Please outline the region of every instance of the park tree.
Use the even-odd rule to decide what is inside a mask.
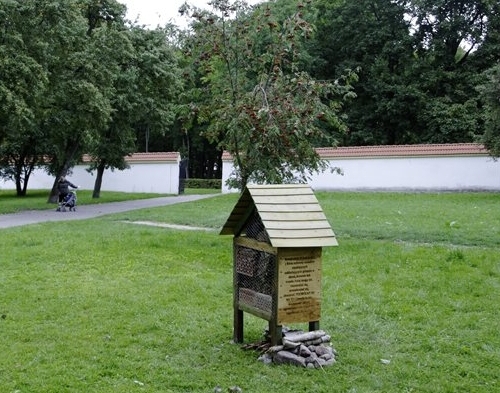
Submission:
[[[268,5],[264,4],[251,9],[242,1],[213,0],[211,11],[187,8],[182,9],[195,19],[191,25],[195,34],[191,46],[185,49],[192,55],[202,83],[199,89],[203,98],[193,112],[197,117],[198,122],[207,124],[205,135],[209,140],[217,142],[220,149],[227,151],[233,156],[235,170],[231,179],[231,187],[242,189],[248,182],[274,183],[304,181],[310,172],[323,169],[324,164],[314,149],[317,145],[331,146],[336,144],[338,133],[346,130],[340,113],[345,98],[350,96],[350,83],[355,76],[352,72],[330,80],[315,80],[300,67],[302,42],[310,38],[314,29],[303,17],[302,6],[281,22]]]
[[[104,169],[125,170],[128,166],[124,158],[137,150],[136,139],[136,131],[145,129],[158,135],[165,135],[166,128],[173,122],[175,98],[181,87],[175,54],[168,42],[168,28],[145,29],[139,26],[132,26],[127,30],[105,27],[94,33],[104,35],[108,41],[107,45],[103,45],[104,37],[98,40],[106,63],[105,69],[109,72],[110,94],[109,98],[112,109],[111,117],[106,127],[100,129],[89,145],[89,153],[93,162],[89,170],[96,170],[96,178],[93,194],[93,198],[99,198]]]
[[[32,40],[33,29],[32,20],[23,21],[23,11],[19,3],[9,2],[1,2],[0,7],[0,151],[0,178],[15,181],[17,195],[24,197],[31,172],[39,163],[41,152],[36,140],[39,128],[36,122],[36,111],[39,106],[48,77],[39,61],[43,55],[40,41]]]
[[[169,136],[173,147],[181,153],[182,158],[187,162],[187,177],[198,178],[222,178],[222,152],[215,141],[207,139],[204,135],[207,130],[208,123],[199,118],[200,108],[208,106],[211,98],[208,90],[205,86],[196,56],[190,48],[195,45],[196,37],[183,30],[180,35],[177,44],[180,55],[180,64],[183,74],[183,89],[178,96],[178,105],[176,111],[176,119],[173,129],[173,133]]]
[[[146,29],[136,26],[131,29],[131,37],[135,52],[134,64],[136,68],[136,76],[134,112],[133,125],[136,131],[138,142],[137,150],[148,152],[151,138],[161,139],[165,140],[167,131],[172,126],[175,119],[177,104],[177,97],[182,93],[183,85],[179,63],[179,53],[170,38],[176,34],[176,27],[169,24],[165,26],[152,29]]]
[[[66,52],[66,44],[72,43],[81,30],[83,19],[79,17],[79,13],[75,3],[70,1],[62,3],[29,0],[0,2],[1,25],[0,30],[0,68],[2,77],[0,81],[0,134],[4,135],[0,143],[1,173],[15,181],[18,196],[25,195],[31,170],[46,163],[47,154],[53,147],[48,136],[48,119],[53,108],[48,98],[51,93],[51,78],[53,65],[59,61],[58,50]]]
[[[471,142],[482,132],[481,110],[475,89],[480,73],[492,65],[500,52],[493,36],[498,29],[498,2],[486,0],[442,1],[427,0],[365,1],[336,1],[316,0],[314,3],[318,10],[316,25],[318,30],[312,49],[318,59],[315,77],[326,77],[340,68],[359,67],[359,81],[355,87],[357,98],[347,109],[349,130],[344,143],[348,145],[374,144],[434,143]]]
[[[169,29],[147,30],[128,24],[124,18],[126,7],[115,0],[70,0],[63,2],[25,0],[21,1],[0,2],[1,27],[0,46],[0,68],[2,75],[0,82],[0,146],[1,167],[0,176],[15,180],[19,196],[25,193],[31,171],[37,166],[43,166],[55,178],[48,202],[54,202],[57,197],[56,182],[61,175],[66,175],[85,153],[89,153],[93,160],[90,170],[97,170],[94,197],[99,195],[104,169],[124,169],[126,165],[123,157],[137,150],[135,130],[145,124],[154,132],[162,135],[173,119],[173,100],[181,85],[175,56],[168,43]]]
[[[412,1],[401,1],[408,4],[407,10],[413,22],[413,33],[418,43],[418,52],[424,54],[431,52],[435,61],[441,64],[446,68],[452,70],[466,62],[469,56],[482,45],[489,28],[489,24],[493,22],[495,2],[490,0],[460,0],[451,2],[446,0],[412,0]]]
[[[52,50],[55,61],[50,65],[51,78],[50,83],[51,88],[47,100],[49,104],[49,115],[45,125],[53,148],[47,155],[49,162],[47,168],[49,173],[54,175],[55,179],[49,198],[49,202],[55,202],[57,198],[57,180],[61,175],[66,175],[88,149],[89,142],[98,138],[98,133],[109,125],[113,109],[111,105],[113,70],[106,69],[109,64],[105,56],[115,57],[110,53],[103,54],[104,48],[110,49],[109,40],[117,37],[106,34],[100,30],[123,24],[125,6],[113,0],[75,0],[72,4],[78,15],[73,15],[73,22],[78,24],[72,31],[72,35],[54,44]]]
[[[423,95],[415,81],[410,76],[414,59],[414,43],[409,33],[410,23],[405,17],[406,8],[397,2],[384,0],[336,1],[317,0],[315,4],[317,9],[317,31],[311,50],[318,59],[314,74],[320,78],[330,78],[344,68],[358,69],[359,80],[353,88],[357,97],[347,109],[349,130],[342,143],[348,145],[399,144],[416,142],[414,135],[419,131],[416,119],[424,101]]]
[[[500,157],[500,64],[497,64],[483,74],[484,79],[482,84],[478,88],[483,102],[485,106],[485,132],[481,140],[489,151],[491,156],[496,158]]]
[[[487,0],[436,1],[422,0],[412,0],[408,9],[408,15],[412,18],[413,34],[416,45],[416,66],[412,75],[419,85],[421,91],[425,93],[426,100],[419,119],[422,131],[421,141],[435,143],[472,142],[476,136],[482,133],[482,118],[479,100],[475,87],[479,82],[479,75],[487,68],[491,67],[494,58],[489,55],[491,44],[491,35],[493,26],[498,25],[498,2]],[[496,60],[500,58],[497,51]]]
[[[6,54],[14,57],[15,65],[11,67],[9,86],[5,90],[5,96],[13,103],[13,97],[24,97],[24,101],[18,99],[15,104],[20,116],[7,105],[8,112],[3,122],[12,137],[2,142],[2,148],[11,166],[10,171],[19,174],[22,162],[24,167],[24,188],[27,184],[27,176],[35,165],[43,165],[55,178],[53,187],[49,196],[49,202],[55,202],[57,197],[56,183],[58,177],[68,173],[88,147],[88,142],[95,139],[97,131],[103,129],[109,121],[111,113],[109,74],[102,56],[101,41],[102,35],[93,36],[93,32],[103,26],[109,26],[121,18],[126,8],[113,0],[70,0],[63,2],[36,0],[14,1],[1,3],[3,7],[11,7],[12,14],[6,21],[5,37],[11,41]],[[32,92],[22,93],[20,87],[31,84]],[[6,57],[4,63],[8,65],[12,58]],[[16,180],[18,191],[20,182]]]
[[[105,74],[104,81],[99,87],[104,99],[109,103],[110,111],[109,120],[100,127],[91,131],[88,138],[86,151],[91,159],[90,171],[96,172],[93,194],[93,198],[99,198],[105,169],[113,169],[123,170],[127,168],[124,156],[128,155],[135,151],[135,138],[134,131],[131,125],[131,114],[133,110],[133,87],[136,82],[135,78],[136,72],[132,65],[134,56],[133,47],[128,35],[128,31],[120,25],[116,26],[112,24],[102,26],[93,30],[89,45],[93,46],[91,51]]]

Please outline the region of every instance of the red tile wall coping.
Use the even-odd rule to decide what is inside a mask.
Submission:
[[[145,163],[154,162],[178,162],[180,159],[180,153],[176,152],[156,152],[152,153],[135,153],[130,156],[125,157],[126,162],[131,163],[136,163],[141,162]],[[90,156],[84,155],[81,162],[86,163],[90,162]]]
[[[322,159],[339,158],[356,158],[360,157],[364,158],[385,157],[405,157],[428,156],[470,156],[472,155],[487,156],[488,152],[483,145],[472,143],[459,143],[455,144],[430,144],[408,145],[392,145],[370,146],[339,147],[337,148],[317,148],[316,150]],[[228,161],[232,158],[228,152],[224,152],[222,157],[223,161]]]

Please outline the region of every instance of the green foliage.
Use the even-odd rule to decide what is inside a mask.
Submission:
[[[415,118],[423,100],[421,93],[409,74],[410,66],[414,60],[412,40],[409,34],[409,22],[404,19],[405,9],[396,3],[383,0],[373,1],[319,1],[315,3],[318,11],[317,22],[317,31],[310,51],[320,60],[316,62],[315,74],[322,78],[334,78],[346,68],[358,69],[359,81],[353,86],[357,97],[346,109],[349,132],[343,140],[343,144],[352,145],[409,143],[418,129],[415,123]]]
[[[191,14],[195,19],[193,26],[196,36],[190,48],[199,72],[201,85],[209,94],[196,114],[199,121],[209,124],[204,134],[209,140],[217,142],[220,148],[229,151],[234,158],[235,172],[231,180],[233,188],[242,188],[249,180],[260,183],[304,180],[309,172],[322,168],[322,163],[313,148],[318,144],[331,146],[338,142],[334,132],[342,133],[345,129],[340,113],[344,99],[351,96],[350,85],[356,74],[350,73],[333,81],[316,81],[300,68],[302,57],[302,43],[311,37],[313,29],[299,10],[280,21],[270,7],[265,5],[258,7],[250,16],[244,2],[213,1],[213,13],[196,9]]]
[[[250,180],[258,182],[302,181],[324,164],[313,151],[314,146],[423,143],[484,142],[494,157],[498,156],[498,123],[495,68],[500,58],[500,3],[488,0],[458,1],[413,0],[409,1],[275,0],[250,7],[243,1],[211,0],[211,12],[184,5],[181,10],[192,20],[191,30],[181,31],[173,26],[148,30],[124,19],[126,6],[115,0],[0,0],[0,177],[15,179],[18,196],[26,194],[31,170],[43,165],[54,177],[69,170],[83,153],[90,153],[99,174],[106,168],[125,169],[124,157],[135,150],[178,151],[189,160],[189,176],[195,178],[220,178],[222,149],[231,152],[237,171],[231,179],[232,186],[240,187]],[[95,188],[98,192],[102,176],[97,175]]]
[[[343,141],[345,145],[473,142],[483,131],[482,110],[475,87],[479,82],[477,76],[499,60],[499,29],[500,17],[498,2],[487,1],[383,1],[342,1],[334,2],[318,0],[314,3],[318,10],[317,31],[312,49],[313,56],[318,58],[315,74],[330,77],[346,67],[359,67],[359,82],[354,85],[357,98],[347,108],[349,133]]]
[[[117,81],[125,78],[126,68],[121,69],[121,64],[127,64],[130,59],[131,46],[124,31],[124,16],[125,8],[114,0],[109,0],[97,3],[92,0],[81,0],[79,3],[81,15],[84,19],[85,34],[78,39],[83,39],[82,47],[78,48],[66,55],[61,56],[62,61],[70,63],[63,66],[60,79],[53,82],[56,89],[60,83],[63,91],[56,99],[56,110],[50,119],[57,124],[51,127],[57,148],[50,156],[51,162],[48,172],[57,176],[67,172],[84,153],[89,153],[94,158],[97,152],[107,160],[112,168],[124,166],[123,156],[117,159],[115,155],[107,155],[96,146],[116,118],[121,108],[116,103],[124,100]],[[125,151],[130,152],[131,140],[129,127],[124,127],[123,131],[113,131],[119,136],[107,139],[107,151],[116,151],[117,155]],[[72,94],[69,104],[63,105],[59,102],[68,92]],[[50,199],[55,200],[57,194],[55,182]],[[97,178],[100,182],[103,176]],[[60,122],[61,117],[66,121]]]
[[[4,25],[7,39],[0,44],[4,53],[3,64],[15,64],[6,82],[11,84],[4,89],[8,113],[2,115],[2,126],[6,126],[12,137],[3,144],[3,149],[8,155],[6,165],[11,165],[19,195],[21,182],[25,193],[30,171],[34,166],[47,165],[48,171],[56,175],[66,172],[79,157],[84,147],[84,141],[93,130],[102,126],[109,120],[110,110],[103,87],[108,76],[97,57],[93,56],[93,46],[89,44],[88,25],[81,7],[83,3],[76,0],[60,2],[26,0],[0,3],[0,8],[8,22]],[[21,123],[9,104],[15,96],[17,100],[16,108],[26,108],[17,112],[25,119]],[[24,86],[25,94],[13,86]]]
[[[43,125],[46,118],[50,72],[47,66],[53,59],[49,47],[56,47],[61,33],[57,27],[67,24],[69,19],[62,16],[60,20],[52,17],[58,14],[59,9],[53,5],[40,2],[26,1],[2,1],[0,5],[1,28],[0,55],[0,73],[2,77],[0,81],[0,177],[14,179],[18,195],[25,195],[31,171],[42,163],[42,157],[50,146]],[[70,4],[67,14],[72,15],[73,8]]]
[[[245,392],[341,392],[468,391],[487,393],[498,390],[499,342],[496,318],[500,293],[498,194],[468,194],[318,193],[318,198],[338,237],[340,245],[323,249],[321,328],[330,334],[339,356],[337,364],[323,370],[308,370],[287,366],[268,366],[257,361],[258,354],[232,344],[232,240],[217,234],[239,195],[222,195],[196,202],[131,212],[94,220],[41,224],[1,230],[0,258],[2,295],[0,299],[0,330],[4,341],[0,361],[3,388],[7,391],[50,392],[129,392],[135,390],[147,392],[211,392],[217,384],[226,389],[237,384]],[[194,226],[216,229],[212,231],[182,231],[122,223],[127,216],[131,220],[159,220],[170,223],[187,221]],[[245,315],[245,342],[261,340],[266,321]],[[450,227],[450,219],[462,224]],[[307,328],[301,324],[292,327]]]
[[[100,45],[95,51],[98,57],[107,58],[102,66],[109,72],[107,83],[108,100],[113,109],[110,120],[105,127],[97,130],[88,144],[88,152],[94,161],[89,170],[98,170],[94,190],[94,197],[99,197],[104,170],[108,168],[122,170],[128,168],[124,158],[137,150],[136,141],[136,129],[164,135],[166,127],[173,122],[173,107],[176,93],[181,87],[175,55],[167,40],[167,29],[146,30],[136,27],[125,30],[124,26],[106,26],[96,30],[92,38]]]
[[[482,99],[486,107],[485,116],[485,132],[482,140],[492,156],[496,158],[500,157],[500,65],[496,65],[484,73],[484,82],[478,88]]]
[[[0,70],[3,76],[0,85],[0,175],[15,178],[19,196],[25,194],[30,173],[36,166],[44,166],[55,178],[69,171],[85,152],[95,160],[90,170],[97,169],[96,188],[99,192],[104,168],[122,169],[126,167],[124,157],[136,151],[135,129],[146,125],[151,132],[163,134],[166,127],[173,122],[173,105],[176,93],[181,87],[176,58],[167,40],[168,29],[149,31],[125,23],[125,6],[114,0],[70,0],[62,2],[25,0],[0,1],[2,39],[0,43]],[[54,201],[56,194],[55,183],[50,199]]]
[[[446,66],[452,66],[457,63],[464,62],[470,54],[482,44],[487,34],[489,19],[496,16],[494,2],[487,0],[461,1],[451,2],[444,0],[414,0],[409,3],[409,12],[415,23],[414,32],[419,44],[419,50],[424,51],[430,49],[438,60]],[[461,46],[468,44],[468,48],[457,58]]]
[[[222,186],[222,181],[219,179],[198,179],[190,178],[184,180],[186,189],[187,188],[198,189],[213,189],[220,190]]]
[[[131,28],[131,38],[135,52],[134,65],[135,75],[133,94],[134,94],[132,123],[136,131],[136,138],[144,142],[144,146],[136,146],[136,149],[143,149],[148,152],[150,137],[165,138],[167,129],[172,126],[178,103],[178,97],[182,93],[183,85],[179,65],[179,54],[175,52],[175,47],[168,39],[175,34],[175,29],[168,27],[151,30],[147,30],[137,27]]]

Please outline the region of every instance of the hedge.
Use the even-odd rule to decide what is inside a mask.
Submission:
[[[190,178],[192,179],[184,179],[184,184],[185,188],[200,189],[218,189],[220,190],[222,186],[222,180],[220,179],[194,179]]]

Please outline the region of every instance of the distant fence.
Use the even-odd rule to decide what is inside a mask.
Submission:
[[[317,149],[320,157],[328,161],[329,168],[321,173],[311,174],[310,185],[314,190],[422,191],[500,191],[500,162],[492,159],[482,145],[470,143],[464,144],[444,144],[354,147],[322,148]],[[225,184],[233,170],[233,163],[229,153],[223,153],[223,164],[222,193],[238,192]],[[334,168],[339,168],[344,175],[335,173]]]
[[[167,152],[165,153],[137,153],[125,159],[131,168],[122,171],[116,170],[105,170],[101,190],[106,191],[137,192],[145,192],[171,194],[179,194],[180,154],[177,152]],[[88,173],[89,161],[85,156],[83,162],[72,169],[72,171],[68,176],[68,180],[77,185],[82,189],[93,190],[95,181],[95,173]],[[42,169],[36,169],[30,177],[28,184],[28,189],[51,189],[54,181],[54,177],[49,175]],[[15,189],[15,183],[11,181],[3,182],[0,179],[0,189]]]

